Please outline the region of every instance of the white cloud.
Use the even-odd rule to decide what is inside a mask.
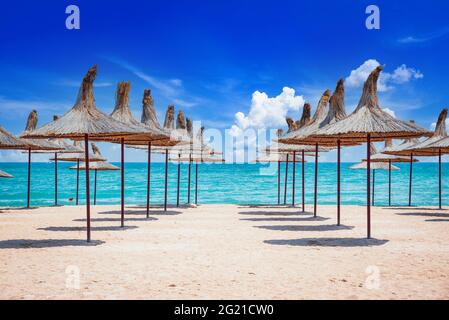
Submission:
[[[269,97],[265,92],[255,91],[253,94],[250,109],[247,116],[242,112],[237,112],[235,115],[235,125],[230,129],[238,133],[238,129],[244,130],[250,127],[255,128],[271,128],[285,125],[285,118],[290,110],[299,113],[300,108],[304,105],[304,100],[302,96],[295,95],[295,89],[284,87],[281,94],[275,97]]]
[[[412,68],[407,67],[404,63],[402,65],[396,68],[393,73],[389,73],[384,71],[380,75],[378,83],[378,90],[381,92],[387,91],[393,88],[392,84],[402,84],[410,81],[414,79],[418,79],[423,78],[423,74],[417,70]],[[349,87],[361,87],[369,75],[376,67],[380,65],[378,61],[374,59],[368,59],[361,65],[355,69],[351,71],[350,75],[345,79],[345,84]]]
[[[388,108],[383,108],[382,110],[390,115],[395,118],[396,118],[395,112],[392,110]]]

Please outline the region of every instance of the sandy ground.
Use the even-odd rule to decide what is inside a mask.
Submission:
[[[298,213],[298,209],[270,206],[204,205],[197,208],[171,208],[167,214],[152,208],[151,218],[146,220],[144,208],[127,206],[127,228],[119,229],[119,206],[93,206],[92,233],[93,242],[89,245],[85,242],[85,207],[58,207],[23,210],[4,209],[0,216],[0,298],[5,299],[288,299],[376,299],[449,298],[449,211],[440,211],[427,208],[373,208],[372,229],[373,240],[366,240],[365,208],[356,206],[347,206],[342,209],[342,227],[335,226],[335,206],[319,206],[319,217],[315,218],[309,213]]]

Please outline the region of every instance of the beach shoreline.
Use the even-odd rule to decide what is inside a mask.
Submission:
[[[165,214],[160,208],[152,208],[148,220],[143,206],[128,205],[124,229],[120,229],[120,206],[92,206],[92,243],[85,242],[85,206],[45,207],[30,209],[0,208],[0,299],[449,299],[449,235],[447,231],[449,211],[426,207],[372,207],[372,239],[366,240],[366,209],[361,206],[342,206],[342,226],[336,226],[336,206],[319,205],[317,218],[313,217],[311,206],[307,206],[307,213],[300,213],[301,209],[274,205],[202,205],[197,208],[169,208]]]

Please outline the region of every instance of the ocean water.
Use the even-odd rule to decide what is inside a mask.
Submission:
[[[277,163],[270,164],[198,164],[198,175],[199,204],[221,203],[226,204],[256,204],[277,203]],[[14,179],[0,179],[0,206],[24,206],[26,202],[27,178],[27,163],[0,163],[0,169],[13,175]],[[438,163],[415,163],[413,173],[413,205],[438,205]],[[54,165],[50,163],[32,163],[31,188],[31,206],[54,205]],[[342,163],[341,199],[343,204],[357,204],[364,205],[366,201],[366,170],[350,170],[351,163]],[[146,184],[147,168],[145,163],[125,163],[126,174],[125,179],[125,188],[126,204],[146,204]],[[97,204],[120,204],[120,170],[112,172],[98,172],[97,191]],[[336,200],[336,163],[319,163],[318,204],[334,204]],[[59,204],[66,205],[75,204],[69,198],[75,198],[76,186],[76,170],[68,169],[75,164],[60,162],[58,166],[58,191]],[[395,164],[401,170],[392,172],[392,205],[404,205],[408,203],[409,163]],[[156,205],[164,202],[164,163],[152,163],[151,202]],[[375,200],[377,205],[384,205],[388,203],[388,171],[376,170]],[[305,177],[306,203],[313,203],[314,171],[314,162],[305,163]],[[169,203],[176,203],[177,164],[169,163]],[[187,194],[188,164],[181,164],[181,190],[180,195],[181,203],[187,203]],[[449,205],[449,182],[447,178],[449,171],[449,163],[443,163],[443,204]],[[301,202],[301,163],[296,165],[296,204]],[[292,202],[292,164],[289,165],[287,188],[287,204]],[[80,171],[80,204],[85,203],[85,179],[84,172]],[[285,162],[281,167],[281,202],[283,202],[285,171]],[[194,196],[195,166],[192,164],[192,173],[191,198],[193,203]],[[94,176],[92,171],[91,176],[91,192],[93,198],[93,180]]]

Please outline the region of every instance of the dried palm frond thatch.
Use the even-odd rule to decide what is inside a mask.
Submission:
[[[1,170],[0,171],[0,178],[13,178],[13,176],[8,173]]]
[[[301,118],[295,122],[296,126],[298,129],[308,125],[310,123],[311,111],[311,106],[309,103],[305,103],[303,107],[303,112]]]
[[[324,142],[323,139],[315,139],[311,138],[312,134],[319,132],[320,129],[337,122],[343,120],[346,116],[344,101],[344,82],[341,78],[337,83],[335,91],[329,99],[329,110],[327,114],[320,123],[316,123],[312,126],[306,126],[301,130],[288,134],[281,138],[280,141],[287,144],[307,144],[312,145],[318,143],[322,145],[330,147],[337,146],[338,142],[338,138],[332,139],[328,139]],[[356,143],[345,141],[340,141],[340,145],[355,145]]]
[[[59,161],[72,162],[78,162],[76,161],[84,162],[86,158],[84,153],[78,153],[64,153],[58,156],[57,160]],[[105,160],[107,159],[100,155],[98,155],[94,153],[89,153],[89,162],[107,161]],[[84,150],[83,142],[79,141],[74,141],[73,147],[77,150]],[[55,158],[51,158],[52,161],[56,160]]]
[[[27,141],[16,137],[12,134],[2,127],[0,127],[0,149],[19,150],[26,150],[30,148],[34,149],[39,147],[31,144]]]
[[[371,141],[382,141],[388,138],[410,138],[423,136],[427,136],[430,134],[427,130],[397,119],[382,110],[379,105],[377,94],[377,83],[382,67],[378,66],[368,77],[364,85],[362,95],[357,107],[352,114],[344,119],[324,127],[312,135],[313,138],[324,140],[337,137],[342,141],[365,142],[369,134]]]
[[[120,170],[120,168],[105,161],[98,161],[91,163],[89,166],[89,170],[104,171],[115,171]],[[96,144],[92,143],[91,146],[94,155],[99,158],[103,158],[100,150]],[[86,170],[86,165],[84,162],[80,164],[79,169],[82,170]],[[79,168],[76,166],[72,166],[74,167],[70,167],[70,169],[75,169]]]
[[[447,153],[439,142],[442,140],[444,145],[444,140],[448,139],[448,135],[446,129],[446,120],[448,111],[445,107],[440,113],[436,125],[435,130],[433,135],[427,139],[413,146],[409,147],[405,150],[413,153],[413,155],[419,156],[423,156],[438,155],[442,151],[443,153]]]
[[[53,152],[58,151],[62,151],[65,149],[64,148],[57,144],[51,141],[44,139],[46,140],[40,139],[23,139],[36,146],[37,147],[33,149],[37,152],[40,151],[51,151]],[[25,135],[25,134],[33,132],[37,127],[38,119],[37,111],[36,110],[32,110],[29,115],[26,124],[25,129],[22,133],[21,135]]]
[[[97,109],[94,98],[93,89],[93,84],[97,74],[97,66],[92,66],[83,79],[75,105],[66,113],[62,117],[35,130],[27,133],[22,136],[25,138],[35,138],[39,139],[48,138],[60,138],[81,139],[87,136],[91,139],[104,138],[111,138],[124,137],[132,135],[146,134],[137,128],[131,127],[124,123],[115,120]]]
[[[409,162],[412,160],[408,157],[388,154],[383,153],[384,150],[387,150],[393,148],[392,139],[387,139],[385,142],[385,147],[381,151],[371,155],[370,161],[373,162],[387,162],[385,163],[392,162]],[[413,158],[413,162],[418,162],[418,160]],[[363,159],[364,162],[367,159]]]
[[[141,119],[141,123],[152,128],[162,129],[158,119],[157,116],[154,105],[154,100],[151,94],[151,90],[149,89],[145,89],[143,98],[142,102],[143,106]]]

